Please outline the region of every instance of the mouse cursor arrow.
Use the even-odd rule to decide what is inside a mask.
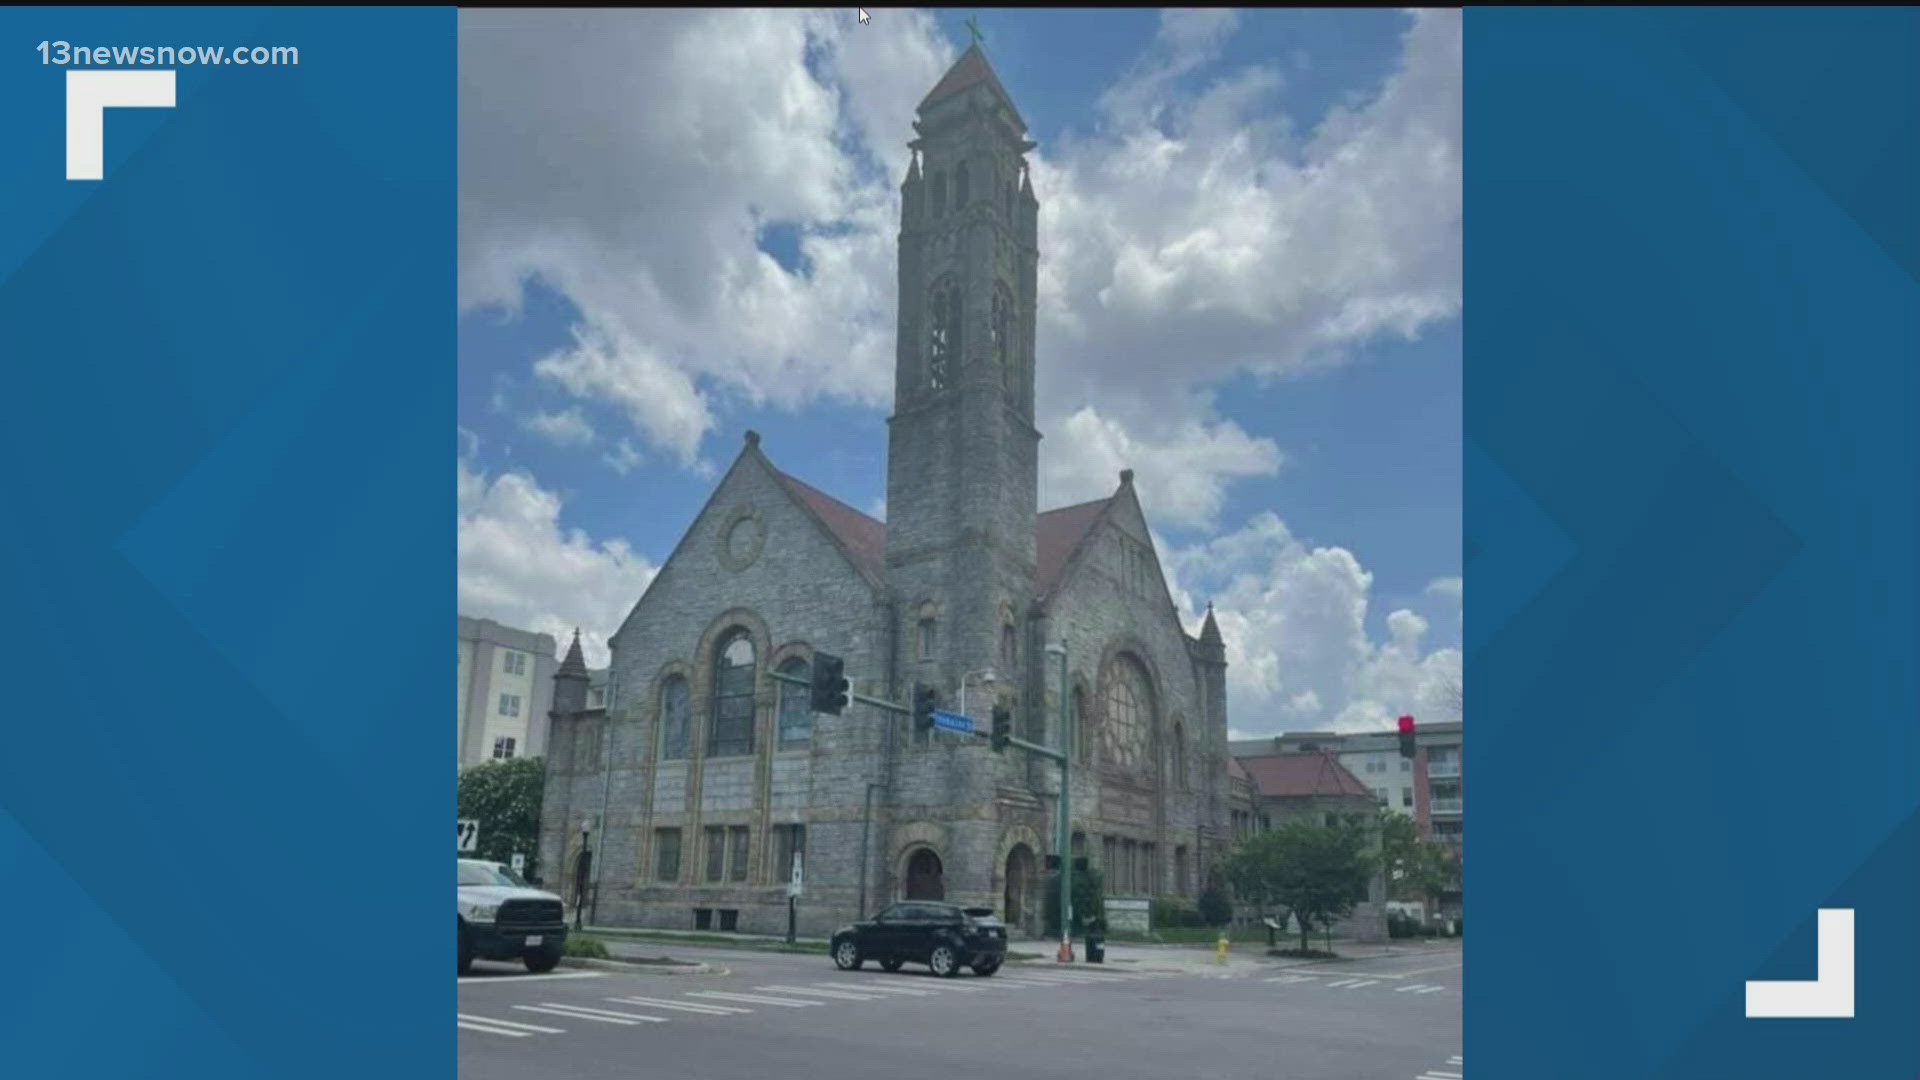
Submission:
[[[857,8],[857,18],[859,23],[863,25],[870,23],[870,14],[863,8]]]

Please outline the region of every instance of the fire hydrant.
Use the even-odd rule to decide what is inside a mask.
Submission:
[[[1219,937],[1217,942],[1216,953],[1216,962],[1221,965],[1225,965],[1229,944],[1229,939],[1224,930]]]

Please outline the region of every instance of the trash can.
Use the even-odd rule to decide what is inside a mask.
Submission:
[[[1086,961],[1090,963],[1104,963],[1104,937],[1097,933],[1089,933],[1085,940]]]

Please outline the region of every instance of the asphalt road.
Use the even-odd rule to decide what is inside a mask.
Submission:
[[[1458,952],[1295,967],[1259,965],[1235,975],[1162,974],[1085,964],[1010,963],[993,977],[938,978],[912,965],[895,974],[837,971],[825,956],[673,949],[728,968],[725,974],[689,975],[564,970],[534,977],[516,967],[481,963],[459,983],[459,1074],[463,1080],[602,1080],[667,1077],[689,1080],[856,1080],[993,1075],[1001,1080],[1119,1080],[1203,1077],[1271,1080],[1450,1080],[1461,1075],[1461,970]]]

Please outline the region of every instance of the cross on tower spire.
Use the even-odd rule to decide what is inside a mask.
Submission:
[[[975,19],[971,17],[965,20],[965,24],[969,31],[971,36],[971,46],[978,47],[983,40],[983,36],[979,30]]]

